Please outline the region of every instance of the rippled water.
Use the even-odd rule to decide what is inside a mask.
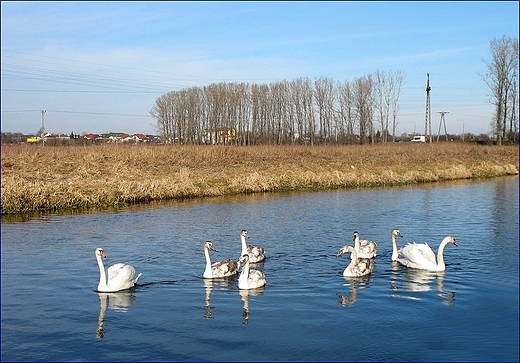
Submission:
[[[65,215],[49,215],[20,222],[2,218],[2,361],[518,361],[519,334],[518,233],[518,177],[475,182],[465,181],[402,188],[247,196],[160,204],[126,208],[118,211]],[[211,239],[219,252],[211,254],[213,261],[240,257],[240,232],[244,228],[250,233],[249,243],[263,245],[269,257],[258,267],[266,273],[267,286],[247,293],[239,291],[236,280],[208,282],[201,278],[204,267],[203,242]],[[445,248],[446,272],[434,273],[407,269],[391,262],[390,229],[399,228],[404,237],[398,240],[399,246],[412,241],[429,242],[435,251],[445,235],[454,234],[460,247],[450,245]],[[102,246],[108,256],[104,263],[127,262],[143,273],[140,286],[128,293],[104,294],[94,292],[100,277],[93,250]],[[352,243],[352,233],[357,229],[363,238],[375,240],[379,245],[374,272],[367,278],[347,279],[341,273],[350,261],[349,255],[335,256],[341,246]]]

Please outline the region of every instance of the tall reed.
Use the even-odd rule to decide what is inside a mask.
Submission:
[[[104,145],[51,147],[38,145],[2,145],[2,214],[112,206],[161,200],[280,191],[375,187],[472,178],[485,178],[518,174],[518,146],[492,146],[442,142],[430,144],[401,143],[380,145],[317,146],[252,146],[138,145]]]

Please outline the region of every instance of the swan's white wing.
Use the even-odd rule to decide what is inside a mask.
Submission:
[[[422,256],[429,261],[430,261],[436,264],[436,258],[435,254],[431,248],[427,243],[423,243],[425,244],[416,244],[417,247]]]
[[[123,269],[125,265],[126,264],[121,263],[117,263],[113,265],[109,267],[108,267],[107,271],[108,279],[111,280],[115,279]]]
[[[408,244],[401,249],[400,257],[398,258],[398,262],[408,267],[423,269],[436,268],[436,261],[435,254],[427,244],[418,244],[414,242],[413,244]]]
[[[119,290],[126,289],[130,288],[134,286],[134,279],[136,272],[134,268],[130,265],[127,265],[122,263],[118,263],[109,267],[107,271],[108,276],[107,285],[109,289],[114,291]]]

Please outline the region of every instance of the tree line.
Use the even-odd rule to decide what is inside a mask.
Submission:
[[[189,144],[218,143],[229,143],[241,145],[254,144],[311,144],[324,143],[329,144],[390,142],[395,140],[398,122],[399,102],[404,75],[403,71],[379,71],[350,81],[338,82],[326,77],[319,78],[313,81],[308,78],[300,78],[290,81],[285,80],[267,84],[229,83],[224,82],[170,92],[158,97],[150,113],[156,121],[157,128],[164,140]],[[487,71],[482,77],[492,91],[489,102],[495,106],[494,118],[490,121],[497,145],[518,140],[518,38],[504,37],[490,41],[491,59],[484,61]]]
[[[301,78],[291,81],[280,81],[267,84],[231,83],[224,82],[170,92],[158,97],[150,113],[156,120],[159,132],[165,139],[174,140],[189,144],[216,143],[231,143],[240,145],[255,144],[300,144],[335,143],[374,143],[376,138],[384,143],[394,139],[397,126],[397,118],[403,75],[403,71],[380,71],[351,81],[335,82],[330,78],[323,77],[313,81],[308,78]]]

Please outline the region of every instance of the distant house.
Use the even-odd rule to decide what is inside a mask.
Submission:
[[[236,140],[236,129],[232,128],[230,129],[220,129],[215,132],[210,131],[212,130],[206,130],[202,141],[206,144],[229,144]]]
[[[134,134],[133,137],[135,141],[144,141],[148,138],[147,137],[145,134],[137,133],[138,134]]]
[[[88,133],[83,136],[84,139],[90,140],[94,140],[100,137],[100,135],[95,133]]]

